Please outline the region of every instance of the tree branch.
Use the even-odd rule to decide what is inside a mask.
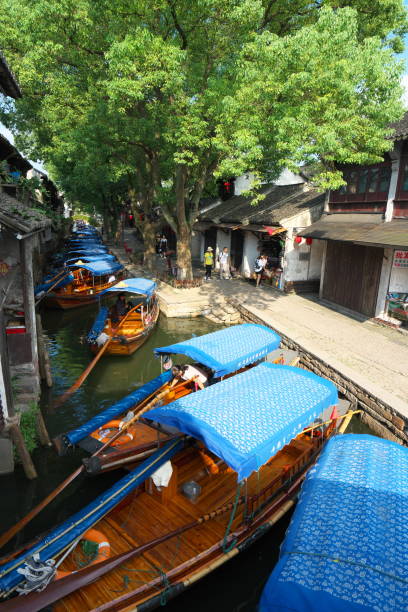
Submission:
[[[175,9],[175,2],[172,0],[167,0],[167,3],[170,9],[170,12],[173,19],[174,25],[181,38],[182,42],[181,49],[183,50],[187,48],[188,41],[185,33],[178,21],[177,15]]]

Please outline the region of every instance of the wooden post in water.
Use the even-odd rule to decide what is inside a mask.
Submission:
[[[38,477],[36,470],[26,446],[14,409],[13,397],[11,387],[11,381],[9,365],[9,359],[6,340],[6,336],[3,313],[2,307],[0,310],[0,350],[3,374],[6,400],[7,404],[8,420],[9,418],[8,429],[20,457],[27,478],[33,479]]]

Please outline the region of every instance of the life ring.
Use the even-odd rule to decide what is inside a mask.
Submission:
[[[107,423],[99,428],[97,432],[95,433],[95,437],[102,443],[106,443],[122,428],[126,421],[112,420]],[[119,446],[133,440],[133,435],[129,431],[125,431],[116,441],[112,442],[112,446]]]
[[[89,566],[97,564],[109,558],[111,549],[109,542],[103,533],[95,529],[90,528],[81,538],[81,540],[85,540],[93,542],[98,544],[98,552],[95,558],[89,565]],[[70,572],[57,570],[55,579],[57,580],[76,572],[76,570]]]

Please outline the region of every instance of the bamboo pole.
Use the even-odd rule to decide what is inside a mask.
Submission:
[[[130,561],[136,556],[141,555],[155,547],[204,523],[214,519],[231,510],[235,502],[230,503],[204,515],[193,521],[160,537],[129,551],[115,556],[100,563],[75,572],[50,584],[44,591],[13,599],[0,605],[0,612],[21,612],[25,611],[36,612],[77,590],[93,582],[120,565]],[[244,503],[246,497],[242,496],[237,500],[237,505]]]
[[[0,537],[0,549],[52,501],[78,476],[85,471],[86,467],[82,465],[70,475],[57,487],[24,517]],[[167,384],[165,382],[159,390],[166,386],[156,397],[135,414],[131,420],[125,423],[123,428],[117,432],[114,436],[98,449],[90,458],[97,456],[105,450],[126,431],[128,427],[139,419],[141,415],[145,413],[168,394]],[[139,407],[157,391],[157,390],[139,404]],[[180,385],[176,385],[173,389],[174,391]]]
[[[53,408],[58,408],[81,386],[95,366],[105,352],[108,347],[112,341],[115,335],[123,325],[131,314],[133,314],[140,305],[140,303],[128,312],[116,328],[112,330],[112,335],[105,343],[95,357],[86,368],[80,376],[70,388],[59,398],[53,403]]]

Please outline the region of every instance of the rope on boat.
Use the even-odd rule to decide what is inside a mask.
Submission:
[[[240,495],[242,487],[244,483],[242,480],[237,486],[236,494],[233,506],[228,523],[224,536],[222,547],[223,552],[226,554],[230,552],[235,546],[237,541],[234,538],[228,546],[228,539],[233,521],[235,518],[237,508],[241,499]]]

